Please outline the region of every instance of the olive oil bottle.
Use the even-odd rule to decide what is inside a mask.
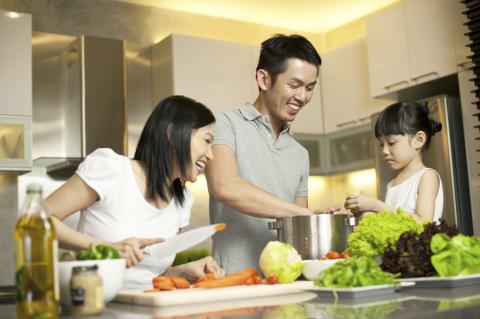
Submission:
[[[16,306],[17,318],[55,318],[59,317],[57,265],[57,245],[55,229],[43,202],[41,184],[30,184],[27,188],[27,196],[14,232],[14,237],[16,257]]]

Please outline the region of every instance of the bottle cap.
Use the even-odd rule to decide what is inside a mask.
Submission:
[[[42,193],[43,189],[42,190],[42,185],[38,183],[32,183],[27,186],[27,193]]]

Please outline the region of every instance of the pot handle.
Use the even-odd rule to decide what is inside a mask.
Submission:
[[[357,219],[354,217],[348,217],[345,221],[348,226],[356,226],[357,224]]]
[[[268,222],[267,226],[268,224],[268,229],[273,230],[281,230],[282,228],[282,224],[283,224],[281,220],[276,220],[278,221]]]

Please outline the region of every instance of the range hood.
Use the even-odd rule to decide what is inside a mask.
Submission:
[[[72,175],[81,160],[88,154],[100,147],[112,148],[115,152],[125,155],[127,150],[126,108],[125,85],[126,81],[125,70],[125,45],[123,40],[83,36],[76,37],[42,33],[33,33],[32,49],[33,55],[33,141],[32,154],[34,167],[45,167],[47,174],[61,178]]]

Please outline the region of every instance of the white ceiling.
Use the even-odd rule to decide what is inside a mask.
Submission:
[[[162,8],[172,10],[218,17],[266,25],[305,32],[320,33],[336,28],[398,1],[398,0],[277,0],[116,0],[125,2]]]

